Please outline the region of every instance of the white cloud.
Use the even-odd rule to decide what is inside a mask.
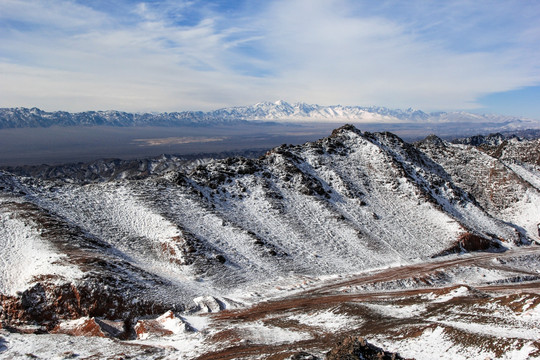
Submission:
[[[511,29],[512,37],[499,42],[494,36],[498,31],[478,35],[484,24],[501,15],[504,9],[490,10],[490,4],[482,3],[459,18],[460,13],[469,4],[461,3],[435,7],[413,2],[420,17],[398,17],[399,9],[391,11],[392,2],[382,2],[376,10],[370,2],[303,0],[274,1],[263,7],[221,14],[199,2],[123,5],[123,11],[100,11],[65,1],[38,2],[6,0],[0,3],[0,61],[0,106],[38,106],[48,110],[116,109],[134,111],[166,111],[192,109],[206,109],[278,99],[328,104],[384,105],[394,107],[414,107],[430,110],[474,107],[477,97],[490,92],[503,91],[540,83],[538,43],[540,26],[533,23]],[[458,46],[459,36],[471,36],[461,50]]]
[[[487,92],[508,90],[517,86],[529,85],[540,81],[536,59],[530,64],[520,62],[520,56],[511,48],[495,52],[459,52],[446,49],[439,39],[424,40],[403,26],[383,18],[349,16],[333,9],[348,9],[346,1],[313,2],[308,12],[300,13],[303,3],[283,1],[273,9],[273,17],[269,18],[270,29],[272,45],[278,54],[290,55],[291,61],[282,74],[292,83],[297,85],[296,96],[326,103],[341,102],[352,104],[372,103],[402,107],[410,105],[428,109],[447,108],[463,108],[473,106],[474,99]]]

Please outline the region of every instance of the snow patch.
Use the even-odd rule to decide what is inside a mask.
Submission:
[[[335,313],[331,311],[325,311],[309,314],[298,314],[288,317],[288,319],[297,321],[301,324],[307,325],[313,327],[321,328],[328,331],[335,331],[344,330],[350,327],[354,324],[354,326],[358,326],[362,321],[362,319],[354,317],[353,319],[350,315],[346,315]]]
[[[385,305],[379,304],[363,303],[362,305],[383,315],[402,319],[416,317],[421,316],[426,310],[426,306],[423,304],[419,304],[403,306],[393,305]]]
[[[464,286],[460,286],[445,294],[441,295],[435,294],[436,293],[431,293],[425,296],[426,299],[430,300],[434,303],[439,303],[446,302],[456,297],[465,296],[469,293],[469,289],[468,288]]]
[[[525,332],[523,327],[519,328],[514,328],[507,326],[499,326],[492,324],[481,324],[466,322],[439,320],[438,323],[472,333],[484,335],[490,335],[499,338],[513,338],[529,340],[536,340],[540,338],[540,329],[533,329],[529,328]]]
[[[298,331],[294,331],[264,324],[265,323],[259,321],[249,324],[240,324],[237,329],[239,333],[241,333],[243,338],[247,341],[258,344],[269,344],[276,345],[280,344],[293,343],[298,341],[307,340],[313,337],[309,333]]]

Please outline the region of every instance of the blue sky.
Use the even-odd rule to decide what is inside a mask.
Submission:
[[[508,114],[540,118],[540,1],[368,1],[346,0],[208,1],[130,1],[0,0],[0,107],[35,106],[48,110],[67,110],[72,111],[114,109],[132,111],[206,110],[280,99],[327,105],[376,105],[394,108],[416,108],[428,111],[462,110]]]

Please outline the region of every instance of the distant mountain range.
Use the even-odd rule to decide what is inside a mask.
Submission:
[[[274,102],[263,102],[248,106],[225,108],[207,112],[195,111],[152,113],[130,113],[112,110],[106,111],[91,111],[72,113],[62,111],[48,112],[35,108],[0,108],[0,128],[17,128],[61,126],[100,126],[98,125],[125,127],[134,126],[205,126],[242,123],[247,121],[272,122],[340,122],[369,123],[454,123],[458,122],[469,123],[493,123],[509,125],[514,128],[540,127],[540,122],[529,119],[511,116],[493,115],[482,115],[465,112],[436,112],[428,113],[410,108],[405,110],[382,107],[345,106],[337,105],[327,106],[298,103],[290,104],[282,100]]]

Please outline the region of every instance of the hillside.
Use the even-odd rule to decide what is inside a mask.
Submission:
[[[476,295],[472,286],[487,286],[495,283],[538,284],[535,268],[539,262],[539,254],[518,249],[540,239],[536,227],[540,210],[540,173],[535,159],[518,157],[524,147],[538,151],[538,141],[507,141],[504,148],[493,153],[469,145],[451,144],[433,136],[412,146],[391,133],[368,133],[347,124],[317,142],[274,148],[256,160],[240,157],[204,161],[191,165],[172,157],[163,157],[152,162],[134,163],[103,162],[89,168],[42,170],[18,174],[0,171],[0,239],[3,250],[0,271],[1,327],[20,333],[80,333],[90,318],[107,336],[134,340],[142,327],[161,328],[167,336],[178,336],[196,347],[210,339],[196,329],[204,319],[192,315],[199,310],[249,309],[251,304],[282,297],[276,289],[294,297],[297,291],[320,286],[335,295],[325,280],[356,277],[378,269],[387,275],[356,288],[362,292],[455,286],[462,283],[468,289],[462,296]],[[486,250],[482,266],[464,253]],[[176,322],[181,328],[143,322],[148,320]],[[268,341],[265,326],[259,324],[259,341]],[[496,269],[490,261],[501,256],[508,260]],[[336,330],[342,336],[346,321],[341,314]],[[425,270],[437,263],[452,270]],[[294,341],[303,339],[302,331],[289,334]],[[9,335],[14,344],[25,338]],[[286,329],[281,332],[278,338],[290,336]],[[167,318],[156,318],[172,309]],[[461,267],[461,257],[469,263]],[[399,268],[410,270],[399,275]],[[284,325],[276,321],[271,328]],[[312,293],[305,298],[317,299]]]

